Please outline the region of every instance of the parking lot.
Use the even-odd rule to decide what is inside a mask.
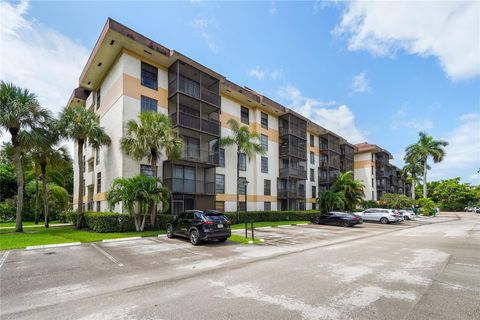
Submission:
[[[125,241],[85,244],[69,247],[32,250],[17,250],[1,253],[1,319],[185,319],[193,306],[200,311],[195,318],[202,319],[222,318],[243,319],[262,318],[279,319],[345,319],[354,314],[360,319],[377,319],[396,318],[396,312],[406,315],[415,308],[425,307],[422,303],[435,304],[452,293],[463,299],[462,316],[444,319],[477,319],[480,314],[480,268],[478,246],[480,242],[480,218],[469,215],[459,219],[454,215],[387,225],[368,223],[352,228],[312,225],[302,225],[255,229],[255,236],[265,240],[261,245],[241,245],[230,242],[206,244],[194,247],[187,240],[159,237]],[[428,290],[439,290],[435,294],[436,300],[429,301]],[[441,284],[436,283],[446,271],[451,272]],[[208,305],[216,302],[217,307],[209,310]],[[428,310],[419,310],[419,314],[428,315]],[[469,276],[469,281],[462,276],[466,271]]]

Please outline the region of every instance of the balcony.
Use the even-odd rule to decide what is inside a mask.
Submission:
[[[290,125],[287,127],[280,127],[280,135],[289,135],[287,134],[293,135],[299,137],[303,139],[306,139],[306,129],[302,127],[298,126]]]
[[[291,168],[288,167],[284,168],[280,168],[279,172],[279,176],[282,178],[290,177],[299,179],[306,180],[307,178],[307,170],[298,168]]]
[[[197,163],[201,163],[214,165],[218,165],[219,161],[219,153],[208,150],[203,150],[188,148],[187,147],[183,149],[181,154],[180,157],[181,160],[194,162]]]
[[[342,157],[344,157],[346,159],[353,160],[354,158],[354,149],[348,145],[344,144],[345,145],[341,145],[341,151]]]
[[[333,168],[340,169],[340,159],[334,158],[330,158],[332,159],[321,159],[319,167],[322,168]]]
[[[277,192],[277,198],[283,199],[287,198],[292,199],[304,199],[306,198],[306,194],[305,189],[287,189],[279,188]]]
[[[215,182],[199,180],[188,179],[172,178],[164,179],[164,184],[171,192],[176,193],[201,194],[215,195]]]
[[[220,96],[216,93],[212,91],[205,87],[201,87],[199,83],[185,77],[181,76],[177,79],[170,81],[168,88],[169,98],[177,92],[179,92],[194,98],[201,100],[217,107],[220,107],[221,102]]]
[[[307,159],[307,155],[306,144],[302,145],[296,145],[296,146],[292,144],[283,143],[280,145],[279,152],[279,156],[282,157],[286,157],[290,156],[306,160]]]
[[[214,135],[219,136],[220,134],[220,122],[201,118],[184,112],[175,112],[170,115],[171,122],[173,127],[178,125],[192,129],[193,129]],[[178,115],[178,122],[177,119],[177,113]]]
[[[330,134],[325,134],[321,136],[320,145],[320,150],[323,151],[332,151],[339,154],[341,153],[340,142],[339,138]]]

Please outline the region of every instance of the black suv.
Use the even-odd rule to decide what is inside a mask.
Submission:
[[[188,210],[178,215],[174,215],[170,223],[167,224],[167,237],[172,238],[175,236],[188,237],[193,245],[198,245],[201,241],[208,240],[217,240],[220,242],[226,241],[231,234],[230,222],[226,216],[219,211],[211,210],[199,211],[201,210]]]

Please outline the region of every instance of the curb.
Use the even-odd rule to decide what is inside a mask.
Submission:
[[[72,246],[76,246],[81,245],[81,242],[71,242],[73,243],[68,243],[54,244],[46,245],[28,246],[27,245],[26,250],[43,249],[50,248],[63,247]]]
[[[142,239],[142,237],[128,237],[126,238],[107,239],[101,241],[103,242],[115,242],[124,241],[135,240]]]
[[[160,238],[163,237],[167,237],[167,235],[165,234],[160,234],[156,237]]]

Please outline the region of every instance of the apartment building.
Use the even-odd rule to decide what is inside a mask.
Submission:
[[[83,165],[85,169],[85,195],[83,201],[86,208],[99,211],[107,210],[106,192],[114,179],[118,177],[129,177],[139,174],[152,175],[152,170],[147,159],[138,162],[120,151],[120,139],[125,135],[127,122],[145,111],[154,111],[166,114],[170,117],[175,133],[184,140],[184,149],[180,158],[173,161],[162,156],[159,160],[158,175],[172,192],[171,211],[178,212],[189,209],[216,208],[223,211],[235,211],[237,182],[240,187],[240,210],[283,210],[292,209],[298,210],[315,208],[315,200],[319,191],[328,189],[339,172],[353,169],[353,157],[355,146],[336,134],[316,124],[297,113],[246,87],[242,87],[230,81],[226,77],[175,51],[167,48],[109,18],[79,78],[79,87],[72,92],[68,106],[80,105],[93,110],[99,115],[100,123],[112,140],[111,145],[95,150],[86,143],[84,153]],[[226,121],[234,119],[260,135],[260,142],[267,152],[264,156],[258,155],[249,160],[244,154],[240,156],[240,180],[236,176],[236,146],[218,147],[219,138],[232,135]],[[77,158],[74,162],[74,179],[78,179]],[[119,205],[115,210],[123,210]]]
[[[376,145],[365,142],[365,143],[356,144],[356,150],[354,154],[354,170],[355,178],[361,180],[364,184],[365,199],[378,201],[386,193],[410,194],[410,184],[406,182],[400,169],[389,162],[393,157],[390,152]]]

